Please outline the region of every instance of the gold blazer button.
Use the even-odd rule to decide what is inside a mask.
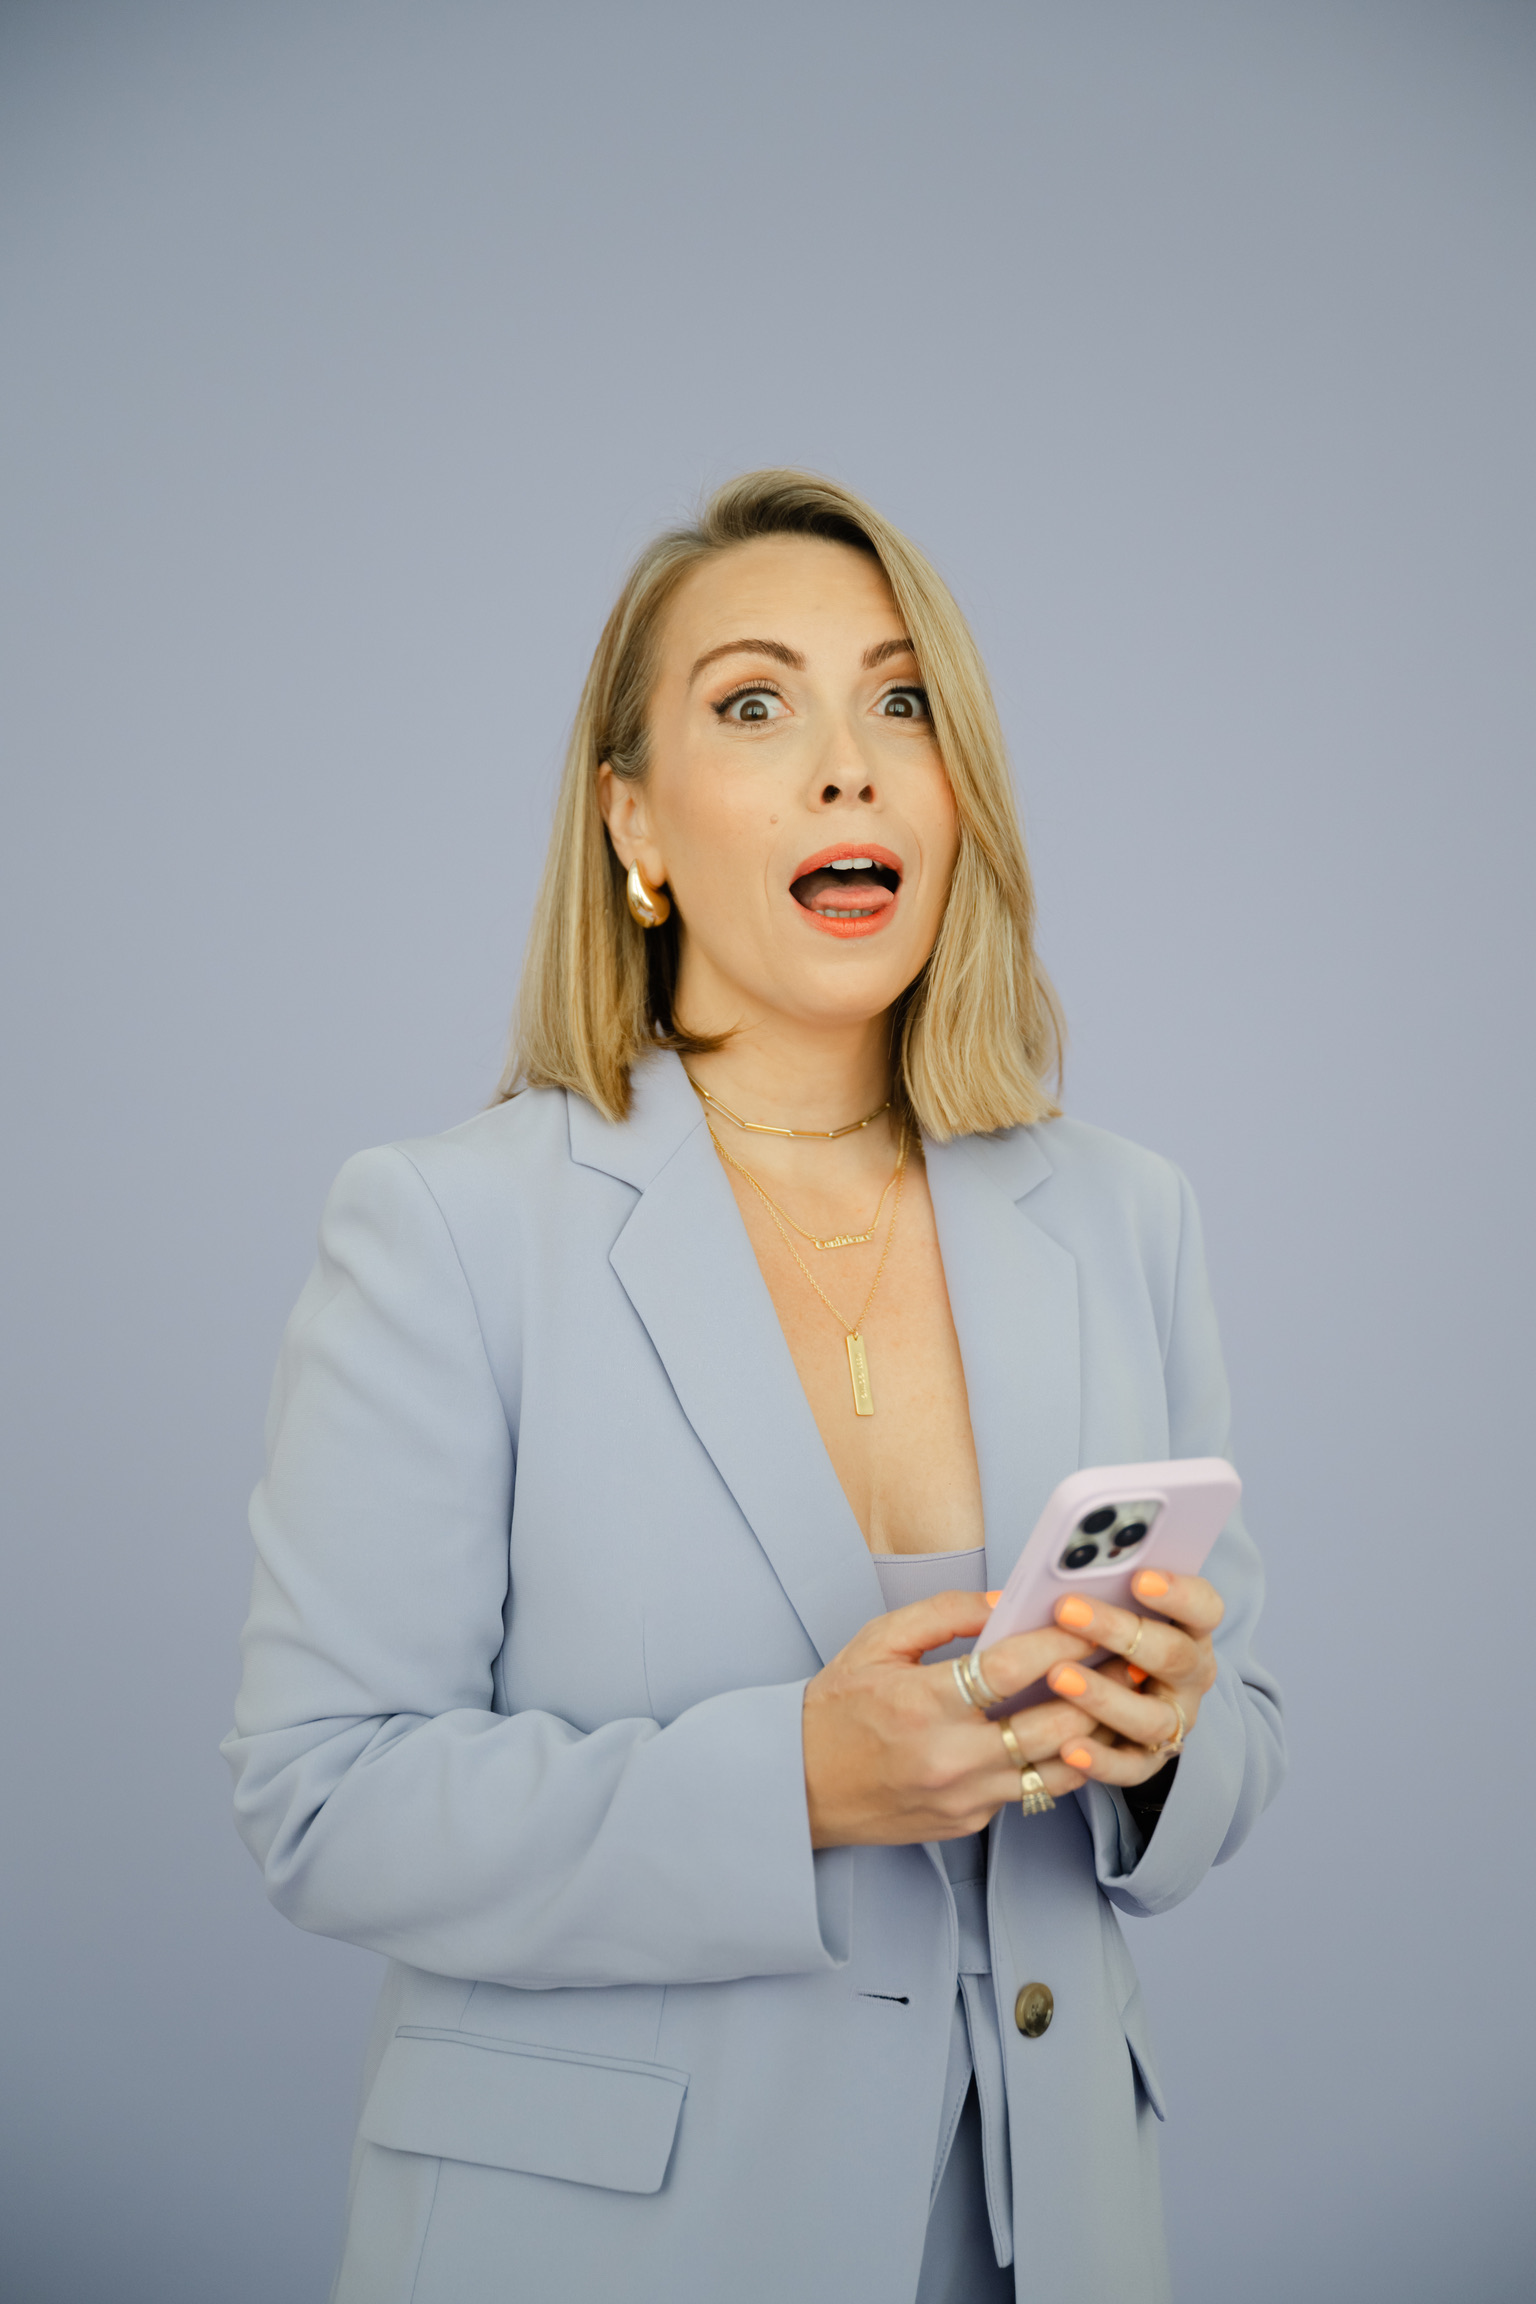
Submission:
[[[1014,2003],[1014,2016],[1017,2030],[1027,2038],[1038,2038],[1048,2029],[1054,2013],[1054,1998],[1050,1988],[1041,1982],[1030,1982],[1021,1987]]]

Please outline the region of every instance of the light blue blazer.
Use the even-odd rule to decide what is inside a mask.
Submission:
[[[803,1684],[883,1605],[874,1568],[819,1437],[725,1177],[675,1056],[640,1067],[631,1119],[616,1127],[564,1092],[532,1091],[437,1138],[361,1154],[344,1167],[324,1213],[319,1261],[286,1331],[253,1521],[258,1557],[231,1759],[240,1826],[279,1909],[301,1926],[375,1949],[391,1959],[368,2056],[337,2304],[822,2304],[905,2304],[918,2282],[957,1983],[956,1903],[932,1847],[811,1850],[802,1780]],[[1164,2110],[1136,1979],[1116,1914],[1165,1911],[1237,1848],[1277,1787],[1283,1763],[1274,1686],[1249,1655],[1262,1578],[1252,1543],[1234,1519],[1208,1568],[1227,1601],[1219,1673],[1145,1851],[1098,1788],[1027,1821],[1013,1805],[991,1824],[987,1924],[1002,2025],[1018,2295],[1060,2304],[1149,2304],[1168,2295],[1153,2135]],[[969,1394],[985,1509],[988,1583],[1000,1586],[1054,1484],[1079,1465],[1224,1452],[1228,1398],[1190,1189],[1167,1162],[1077,1121],[927,1147],[930,1185]],[[1032,2040],[1009,2020],[1017,1987],[1039,1979],[1053,1989],[1055,2020]]]

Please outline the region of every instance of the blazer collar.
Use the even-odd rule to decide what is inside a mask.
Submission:
[[[818,1653],[826,1660],[884,1605],[871,1559],[826,1452],[699,1105],[675,1053],[660,1052],[634,1069],[631,1115],[615,1126],[575,1095],[567,1096],[572,1160],[621,1179],[640,1195],[610,1250],[610,1262],[652,1340],[685,1415],[764,1549]],[[1078,1465],[1080,1410],[1076,1259],[1021,1204],[1053,1175],[1038,1129],[1021,1130],[925,1146],[930,1189],[968,1391],[984,1504],[989,1585],[1002,1584],[1053,1486]]]
[[[600,1170],[644,1191],[690,1135],[704,1125],[702,1108],[675,1053],[661,1050],[633,1067],[630,1113],[622,1123],[609,1123],[584,1098],[567,1091],[571,1154],[575,1163]]]
[[[621,1123],[609,1123],[584,1098],[567,1093],[571,1154],[576,1163],[606,1172],[643,1191],[692,1132],[705,1125],[702,1110],[676,1053],[660,1051],[634,1066],[630,1115]],[[1054,1173],[1037,1129],[1017,1128],[997,1135],[964,1137],[946,1146],[925,1143],[928,1164],[961,1160],[970,1163],[1008,1200],[1019,1201]]]

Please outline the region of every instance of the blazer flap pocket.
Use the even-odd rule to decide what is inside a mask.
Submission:
[[[654,2193],[664,2178],[689,2075],[672,2068],[446,2030],[402,2026],[388,2045],[362,2115],[361,2137],[386,2148],[542,2175],[633,2193]]]
[[[1138,1984],[1125,2004],[1122,2013],[1122,2022],[1129,2051],[1143,2090],[1158,2120],[1166,2121],[1166,2104],[1151,2052],[1143,1995]]]

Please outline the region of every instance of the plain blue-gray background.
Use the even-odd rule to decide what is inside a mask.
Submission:
[[[3,2267],[6,2304],[318,2304],[333,2266],[358,2057],[378,1964],[276,1919],[230,1826],[222,1763],[267,1376],[331,1173],[354,1147],[462,1118],[492,1091],[561,747],[588,651],[629,554],[709,483],[757,462],[803,461],[860,487],[929,548],[975,620],[1001,695],[1042,892],[1043,944],[1073,1023],[1069,1108],[1171,1153],[1200,1190],[1239,1404],[1239,1458],[1273,1574],[1268,1646],[1292,1697],[1294,1779],[1248,1853],[1179,1914],[1134,1930],[1175,2109],[1164,2156],[1183,2304],[1510,2304],[1531,2288],[1531,1562],[1532,690],[1536,12],[1523,5],[829,0],[785,6],[12,0],[0,16],[5,462],[6,1409]]]

